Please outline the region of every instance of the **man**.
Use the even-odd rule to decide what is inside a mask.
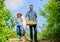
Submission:
[[[37,19],[37,15],[35,11],[33,11],[33,5],[30,5],[30,12],[29,10],[26,14],[26,21],[30,20],[35,21],[36,21],[37,24]],[[37,31],[36,26],[38,25],[36,24],[34,25],[29,25],[30,31],[30,36],[31,42],[33,42],[33,40],[36,42],[37,42]],[[34,39],[33,36],[33,28],[34,30]]]

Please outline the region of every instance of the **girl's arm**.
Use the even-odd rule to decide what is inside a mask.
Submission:
[[[15,23],[17,23],[17,19],[15,17],[14,19]]]
[[[22,25],[25,30],[26,27],[26,21],[24,17],[22,17]]]

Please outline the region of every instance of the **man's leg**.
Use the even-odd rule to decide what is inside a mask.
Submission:
[[[34,38],[35,42],[37,42],[37,29],[35,24],[34,26]]]
[[[32,42],[33,40],[33,35],[32,26],[30,26],[30,38]]]

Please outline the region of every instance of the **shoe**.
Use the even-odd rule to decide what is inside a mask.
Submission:
[[[30,40],[30,42],[33,42],[33,40]]]
[[[35,41],[33,42],[37,42],[39,41]]]

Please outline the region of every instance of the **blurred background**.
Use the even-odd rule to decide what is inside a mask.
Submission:
[[[52,40],[60,39],[60,0],[0,0],[0,42],[10,42],[8,40],[11,38],[17,38],[16,29],[16,24],[14,20],[14,18],[16,18],[17,13],[19,13],[20,11],[25,18],[26,12],[30,11],[29,10],[29,5],[31,5],[31,3],[34,7],[34,12],[35,10],[38,16],[38,22],[37,26],[38,36],[37,34],[38,40],[46,39],[49,40],[49,39]],[[28,38],[30,41],[29,35],[30,37],[29,33],[30,31],[29,30],[29,26],[27,26],[26,29],[26,34],[27,40]]]

